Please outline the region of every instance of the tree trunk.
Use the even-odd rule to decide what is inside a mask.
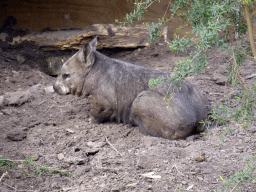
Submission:
[[[254,58],[255,62],[256,60],[256,49],[254,37],[254,34],[252,26],[251,18],[249,12],[248,4],[244,1],[243,4],[246,17],[248,29],[250,43]]]

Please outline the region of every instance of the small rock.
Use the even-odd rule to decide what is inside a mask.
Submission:
[[[200,156],[195,158],[194,160],[198,162],[202,162],[205,161],[205,153],[202,153]]]
[[[97,154],[99,151],[99,149],[97,148],[93,148],[85,151],[85,156],[88,156]]]
[[[111,192],[119,192],[121,190],[117,187],[115,187],[111,189]]]
[[[0,33],[0,39],[4,42],[5,42],[7,37],[9,37],[9,35],[5,33]]]
[[[73,188],[67,187],[61,187],[62,189],[62,191],[66,192],[67,190],[67,192],[71,190]]]
[[[18,54],[16,58],[19,64],[23,64],[26,60],[23,56]]]
[[[76,132],[70,129],[66,129],[67,132],[71,133],[75,133]]]
[[[1,95],[0,98],[0,110],[4,105],[4,96]]]
[[[63,160],[64,158],[64,154],[60,153],[61,154],[57,154],[59,155],[57,156],[59,160]]]
[[[8,109],[4,109],[0,111],[5,115],[12,116],[12,112]]]
[[[199,168],[195,168],[195,172],[198,173],[200,173],[201,172]]]
[[[203,178],[199,176],[197,177],[199,181],[203,181]]]
[[[193,183],[192,185],[191,185],[185,190],[188,191],[194,187]]]
[[[188,183],[185,181],[180,182],[184,185],[186,185]]]
[[[256,127],[255,126],[254,127],[250,127],[249,130],[248,130],[250,133],[255,133],[256,132]],[[2,105],[0,104],[0,106]],[[0,102],[1,103],[1,102]]]
[[[13,141],[20,141],[26,138],[27,134],[26,132],[18,131],[12,131],[14,132],[10,132],[7,134],[7,138]]]
[[[195,140],[195,135],[193,135],[186,138],[187,143],[188,142],[194,142]]]
[[[174,176],[170,176],[170,180],[173,181],[175,181],[176,178]]]
[[[216,82],[214,83],[221,85],[225,85],[227,82],[227,77],[223,75],[218,73],[214,73],[212,77],[212,80]]]
[[[226,85],[227,81],[228,80],[224,77],[220,78],[216,81],[214,82],[217,84],[222,85]]]
[[[34,154],[35,155],[32,155],[33,158],[36,162],[39,158],[39,155],[38,154]]]
[[[53,86],[49,86],[45,88],[44,89],[46,93],[54,93],[55,92],[53,88]]]
[[[88,147],[95,148],[100,148],[106,145],[106,142],[93,142],[91,141],[86,143]]]
[[[5,82],[8,82],[6,83],[10,82],[10,77],[8,75],[5,80]]]

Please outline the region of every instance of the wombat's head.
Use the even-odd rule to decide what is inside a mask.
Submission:
[[[82,94],[82,90],[84,85],[84,79],[92,67],[95,61],[95,57],[94,52],[96,50],[97,44],[97,37],[95,37],[91,42],[86,45],[81,49],[67,61],[62,65],[61,71],[56,81],[53,86],[55,91],[59,94],[64,95],[70,93],[74,95],[80,96]]]

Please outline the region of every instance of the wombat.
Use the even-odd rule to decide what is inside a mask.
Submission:
[[[67,61],[63,64],[60,74],[54,84],[54,88],[57,93],[65,95],[69,93],[79,96],[88,97],[91,107],[91,114],[98,122],[111,121],[115,121],[119,123],[130,123],[135,125],[139,125],[143,132],[153,136],[159,136],[164,138],[173,139],[184,138],[197,131],[201,131],[203,126],[199,126],[199,122],[206,119],[206,108],[203,100],[199,92],[193,84],[186,82],[182,83],[179,88],[170,88],[167,82],[156,88],[149,88],[148,83],[150,79],[155,79],[159,77],[168,78],[169,74],[147,68],[127,62],[110,58],[96,51],[97,43],[97,36],[90,42],[81,49]],[[167,97],[170,101],[169,106],[164,100],[165,87],[171,90]]]

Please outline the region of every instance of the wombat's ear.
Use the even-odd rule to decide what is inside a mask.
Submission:
[[[88,67],[92,66],[95,60],[95,56],[93,52],[94,51],[96,51],[97,43],[97,37],[95,37],[91,42],[84,47],[82,53],[83,51],[83,54],[84,60],[86,64],[86,67]]]

